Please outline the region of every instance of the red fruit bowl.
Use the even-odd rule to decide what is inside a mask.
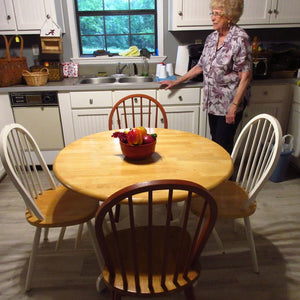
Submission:
[[[130,145],[126,143],[124,143],[120,141],[120,144],[121,150],[124,156],[129,159],[136,160],[140,160],[145,159],[149,157],[153,154],[155,150],[156,140],[155,141],[151,143],[133,146]]]

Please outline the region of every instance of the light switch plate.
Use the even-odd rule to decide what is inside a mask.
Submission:
[[[35,45],[32,45],[32,52],[34,56],[35,56],[39,55],[40,51],[39,50],[39,46],[37,44],[33,44]]]

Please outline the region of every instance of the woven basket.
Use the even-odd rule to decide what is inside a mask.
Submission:
[[[30,72],[26,70],[25,71],[24,70],[22,74],[28,86],[41,86],[46,84],[48,80],[49,72],[50,71],[46,68],[42,68],[40,71],[34,72]]]
[[[4,87],[22,83],[22,74],[23,70],[28,70],[27,61],[25,57],[23,57],[23,48],[24,42],[22,36],[17,36],[20,41],[20,49],[18,57],[12,57],[10,54],[10,47],[12,43],[15,39],[15,36],[12,36],[8,41],[6,36],[4,34],[3,36],[5,43],[6,50],[5,57],[0,58],[0,87]]]

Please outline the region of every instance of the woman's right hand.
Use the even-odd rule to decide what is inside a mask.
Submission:
[[[165,89],[166,90],[174,86],[175,85],[174,82],[176,81],[169,80],[165,80],[158,83],[160,83],[160,86],[166,86]]]

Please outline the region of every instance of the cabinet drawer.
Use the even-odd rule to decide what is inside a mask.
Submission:
[[[71,107],[74,108],[86,108],[107,107],[112,107],[112,100],[111,91],[96,91],[94,92],[72,92],[70,93],[71,99]]]
[[[112,95],[113,101],[113,105],[115,105],[118,101],[127,96],[134,94],[144,94],[152,97],[156,99],[156,90],[150,90],[144,89],[146,90],[121,90],[113,91],[113,97]]]
[[[158,100],[162,105],[166,105],[191,104],[199,104],[200,102],[200,88],[184,88],[182,89],[176,89],[162,90],[158,90]]]
[[[276,86],[274,85],[271,85],[267,86],[252,86],[251,91],[251,102],[262,102],[260,101],[269,102],[280,102],[284,101],[289,98],[289,91],[290,87],[287,85],[280,85]]]

